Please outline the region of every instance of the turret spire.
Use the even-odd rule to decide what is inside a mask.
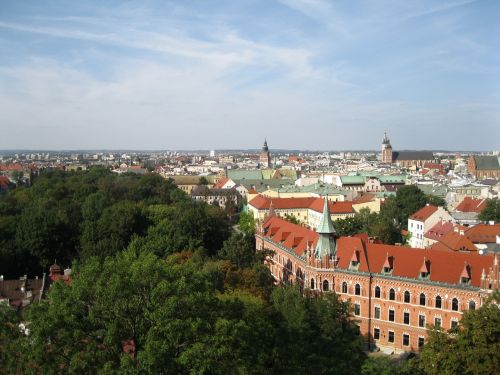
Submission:
[[[333,236],[335,234],[335,230],[333,224],[331,220],[329,209],[328,197],[325,197],[324,206],[322,215],[320,223],[317,231],[319,235],[315,251],[315,257],[321,259],[324,255],[333,256],[336,254],[336,245]]]

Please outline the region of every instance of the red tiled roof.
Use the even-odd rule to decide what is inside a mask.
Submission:
[[[409,219],[420,221],[424,221],[428,219],[432,214],[438,210],[438,207],[431,205],[427,205],[422,208],[409,217],[411,218]]]
[[[479,224],[470,228],[465,231],[464,235],[468,238],[474,243],[496,243],[496,236],[500,234],[500,224],[489,225],[487,224]]]
[[[365,193],[357,197],[353,200],[353,203],[357,204],[362,203],[366,203],[374,201],[376,198],[374,194],[369,193]]]
[[[465,236],[455,232],[456,231],[448,231],[443,237],[438,240],[440,241],[436,243],[430,248],[441,250],[466,251],[476,251],[478,250],[474,244]]]
[[[487,273],[489,269],[493,264],[493,255],[479,255],[476,253],[471,253],[444,251],[439,251],[431,249],[414,249],[405,247],[371,243],[365,243],[370,264],[371,272],[377,273],[381,273],[384,263],[392,256],[393,266],[392,276],[396,276],[417,279],[420,274],[420,270],[423,264],[424,259],[429,262],[430,270],[430,274],[429,279],[432,281],[453,284],[458,284],[460,280],[460,276],[466,263],[470,265],[471,273],[471,285],[476,286],[480,286],[480,279],[483,267]],[[352,237],[340,237],[337,242],[337,255],[339,258],[338,268],[348,269],[350,264],[351,259],[355,250],[362,250],[362,244],[360,239]],[[358,270],[361,272],[368,272],[365,254],[361,254],[360,259],[360,264]]]
[[[259,210],[269,209],[272,200],[272,202],[274,209],[305,209],[309,208],[318,212],[323,212],[324,200],[323,198],[308,197],[304,198],[272,198],[261,195],[258,195],[248,203]],[[329,209],[331,214],[354,213],[352,206],[352,202],[333,202],[329,201]]]
[[[471,277],[470,285],[479,287],[481,274],[483,270],[488,273],[493,264],[493,254],[480,255],[475,252],[441,251],[434,249],[414,249],[405,247],[372,243],[360,237],[341,237],[337,239],[337,247],[338,269],[349,269],[351,260],[355,257],[360,260],[358,272],[366,272],[381,273],[385,264],[393,267],[391,276],[418,279],[423,265],[430,270],[429,280],[432,281],[458,285],[465,266]],[[281,244],[287,248],[292,249],[297,255],[302,256],[308,244],[314,247],[318,238],[318,233],[274,216],[272,216],[264,224],[264,229],[268,232],[264,236],[269,238],[273,241],[280,243],[284,233],[290,233]]]
[[[212,187],[215,189],[222,189],[225,184],[229,181],[229,178],[225,177],[223,177]]]
[[[273,206],[276,209],[291,209],[308,208],[313,203],[316,198],[312,197],[304,198],[270,198],[262,195],[258,195],[249,202],[249,204],[258,209],[269,209],[272,200]]]
[[[348,201],[340,202],[333,202],[329,201],[329,210],[331,214],[354,213],[353,207],[352,206],[353,202]],[[316,198],[309,207],[311,209],[317,212],[323,212],[324,202],[324,198]]]
[[[256,188],[251,188],[248,192],[248,194],[258,194],[258,192],[254,189]]]
[[[479,213],[483,211],[486,206],[486,200],[484,199],[476,199],[469,197],[465,197],[459,204],[456,208],[456,211],[463,212],[474,212]]]
[[[441,220],[437,223],[424,234],[424,237],[434,240],[439,241],[444,235],[453,230],[454,225],[450,222]]]
[[[308,245],[315,247],[319,235],[316,232],[282,219],[276,216],[272,216],[267,219],[267,221],[263,224],[264,236],[275,242],[280,243],[288,249],[292,249],[298,255],[302,257]]]
[[[22,165],[20,164],[10,164],[6,165],[0,165],[0,171],[22,171]]]
[[[437,163],[425,163],[424,166],[424,168],[431,169],[444,170],[444,165]]]

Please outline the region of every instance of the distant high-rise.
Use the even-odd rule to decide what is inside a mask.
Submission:
[[[386,132],[384,132],[384,138],[382,144],[381,161],[384,163],[392,163],[393,161],[393,153],[391,144]]]
[[[266,139],[265,141],[261,151],[259,158],[259,164],[260,168],[269,168],[271,165],[271,156],[268,148],[267,141]]]

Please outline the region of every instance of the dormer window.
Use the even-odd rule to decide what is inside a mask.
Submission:
[[[351,259],[349,269],[354,270],[358,270],[360,262],[359,254],[359,250],[355,250]]]
[[[471,266],[466,263],[465,262],[464,267],[460,276],[460,284],[464,285],[468,285],[470,284],[471,276]]]
[[[392,274],[394,261],[394,257],[387,254],[386,259],[386,260],[383,266],[382,273],[387,274]]]
[[[424,259],[424,260],[419,272],[419,277],[422,279],[429,279],[430,275],[431,265],[430,260],[426,260],[425,256]]]

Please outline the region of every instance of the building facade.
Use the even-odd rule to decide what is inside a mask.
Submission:
[[[288,222],[271,214],[259,228],[256,237],[257,250],[271,250],[266,263],[277,283],[298,283],[301,287],[321,292],[335,291],[343,301],[350,301],[353,307],[355,319],[359,322],[360,331],[372,345],[391,352],[416,351],[424,344],[427,336],[427,325],[433,325],[448,329],[458,324],[464,311],[479,308],[490,294],[499,287],[499,254],[480,255],[476,253],[434,251],[430,249],[418,250],[404,247],[379,244],[370,241],[366,235],[336,238],[334,225],[329,218],[328,205],[325,204],[321,224],[316,232]]]
[[[266,139],[265,141],[259,156],[259,167],[262,168],[270,168],[271,166],[271,155],[268,148],[267,141]]]
[[[477,179],[485,179],[489,178],[496,179],[500,179],[500,156],[470,156],[468,163],[468,167],[469,173]]]

